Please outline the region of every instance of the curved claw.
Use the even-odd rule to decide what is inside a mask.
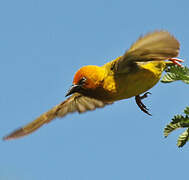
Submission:
[[[141,110],[145,113],[151,116],[152,116],[148,111],[149,109],[143,104],[141,100],[148,97],[148,94],[152,94],[150,92],[146,92],[145,94],[141,96],[139,95],[135,96],[135,99],[136,103]]]
[[[182,64],[180,63],[184,62],[184,60],[177,58],[172,58],[168,59],[168,60],[173,62],[175,64],[181,67],[182,67]]]
[[[149,93],[151,96],[151,93],[149,92],[147,92],[141,96],[140,97],[141,100],[148,97]]]

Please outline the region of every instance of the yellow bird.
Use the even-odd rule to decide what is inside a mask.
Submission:
[[[85,66],[77,71],[74,77],[73,84],[68,92],[66,96],[72,95],[67,99],[47,112],[43,114],[27,125],[13,132],[2,139],[6,140],[18,138],[29,134],[36,130],[43,125],[52,121],[53,119],[63,117],[69,113],[77,112],[81,113],[103,107],[119,100],[130,98],[134,96],[137,104],[141,110],[150,115],[146,107],[141,100],[147,97],[148,93],[146,91],[153,87],[160,79],[163,72],[167,64],[175,64],[180,65],[181,60],[173,57],[177,57],[179,52],[179,43],[168,31],[156,31],[139,38],[124,55],[117,58],[100,67],[93,65]],[[139,95],[145,93],[142,97]],[[169,60],[171,61],[164,61]]]

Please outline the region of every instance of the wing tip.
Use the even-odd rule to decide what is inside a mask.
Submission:
[[[20,128],[14,131],[8,135],[4,137],[3,138],[4,141],[18,138],[22,137],[22,136],[26,135],[23,128]]]

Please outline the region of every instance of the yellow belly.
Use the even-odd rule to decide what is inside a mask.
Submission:
[[[136,70],[131,73],[123,74],[119,74],[107,77],[104,82],[104,87],[108,92],[108,94],[111,94],[111,99],[108,99],[114,101],[118,100],[125,99],[141,94],[145,92],[151,88],[160,80],[162,72],[166,66],[166,62],[162,61],[154,61],[145,64],[141,64],[139,69]]]

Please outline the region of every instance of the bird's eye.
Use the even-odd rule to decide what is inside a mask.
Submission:
[[[83,85],[85,83],[86,79],[87,78],[83,77],[79,80],[78,84],[81,85]]]

